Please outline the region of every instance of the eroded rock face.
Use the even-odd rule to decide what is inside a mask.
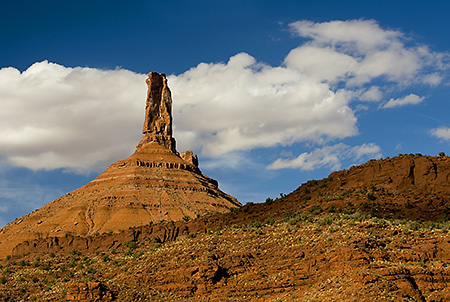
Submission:
[[[147,80],[148,94],[146,105],[145,121],[143,129],[144,136],[133,155],[112,165],[94,180],[88,184],[59,198],[37,210],[9,224],[0,230],[0,259],[10,255],[14,247],[22,242],[50,237],[83,236],[107,232],[116,232],[133,227],[161,221],[176,221],[187,217],[191,219],[209,213],[224,213],[235,207],[241,206],[237,200],[221,191],[216,181],[203,174],[198,167],[198,157],[191,151],[183,152],[181,157],[175,148],[175,140],[172,136],[171,96],[165,75],[152,72]]]
[[[150,72],[146,82],[148,86],[145,113],[145,120],[143,128],[144,137],[137,147],[139,149],[148,142],[155,142],[177,154],[175,140],[172,136],[172,101],[170,89],[168,88],[166,75],[154,72]]]
[[[115,301],[115,294],[109,290],[107,286],[100,282],[93,281],[91,282],[86,282],[69,284],[65,301],[89,302],[96,301]]]
[[[198,158],[196,154],[194,154],[191,150],[187,150],[187,151],[181,153],[181,158],[186,161],[195,166],[198,166]]]

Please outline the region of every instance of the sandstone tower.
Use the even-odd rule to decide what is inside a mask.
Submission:
[[[172,136],[172,101],[165,74],[150,72],[147,82],[148,88],[143,132],[144,136],[132,155],[111,165],[93,181],[82,187],[61,197],[33,212],[10,223],[0,230],[0,258],[5,258],[17,244],[23,241],[54,236],[65,236],[69,234],[83,236],[106,232],[116,232],[130,227],[162,221],[179,220],[185,217],[194,218],[207,213],[228,212],[231,208],[241,206],[237,200],[221,191],[216,181],[204,175],[199,169],[197,156],[189,150],[180,154],[176,150],[175,140]]]
[[[148,86],[145,114],[145,120],[143,128],[144,137],[138,146],[138,149],[148,142],[156,142],[175,153],[177,154],[175,140],[172,136],[172,102],[171,93],[167,85],[167,80],[164,74],[160,74],[155,72],[150,72],[146,82]]]

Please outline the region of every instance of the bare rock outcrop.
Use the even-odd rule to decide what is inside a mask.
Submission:
[[[69,284],[65,301],[89,302],[100,301],[115,301],[115,294],[111,291],[110,291],[108,287],[101,282],[92,281],[90,282],[85,282]]]
[[[181,153],[181,158],[191,164],[195,166],[198,166],[198,159],[197,155],[192,152],[191,150],[187,150],[187,151]]]
[[[177,153],[175,140],[172,136],[172,101],[170,89],[168,88],[166,76],[155,72],[150,72],[146,82],[148,87],[145,111],[145,119],[143,129],[144,137],[138,145],[137,147],[138,151],[144,145],[149,142],[155,142],[161,145],[175,153]]]

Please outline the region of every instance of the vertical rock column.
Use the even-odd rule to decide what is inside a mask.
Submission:
[[[145,119],[143,129],[144,137],[138,145],[137,147],[138,151],[144,145],[150,142],[155,142],[161,145],[175,153],[177,153],[175,140],[172,136],[172,101],[170,89],[168,88],[166,75],[154,72],[150,72],[146,81],[148,87],[145,112]]]

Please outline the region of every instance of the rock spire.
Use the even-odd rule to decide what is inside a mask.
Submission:
[[[149,142],[155,142],[176,153],[176,145],[175,140],[172,136],[172,101],[170,89],[168,88],[167,81],[165,74],[150,72],[146,81],[148,86],[145,113],[145,119],[143,129],[144,137],[137,147],[139,149],[145,144]]]
[[[224,213],[241,206],[238,201],[220,190],[216,181],[203,174],[199,169],[197,156],[189,150],[180,154],[176,151],[175,140],[172,136],[172,99],[165,75],[151,72],[147,80],[148,89],[143,132],[144,136],[132,155],[113,164],[95,179],[86,185],[61,197],[0,229],[0,260],[8,255],[14,254],[14,247],[21,243],[43,238],[69,236],[85,236],[125,230],[131,227],[164,221],[174,221],[188,218],[192,219],[208,213]]]

